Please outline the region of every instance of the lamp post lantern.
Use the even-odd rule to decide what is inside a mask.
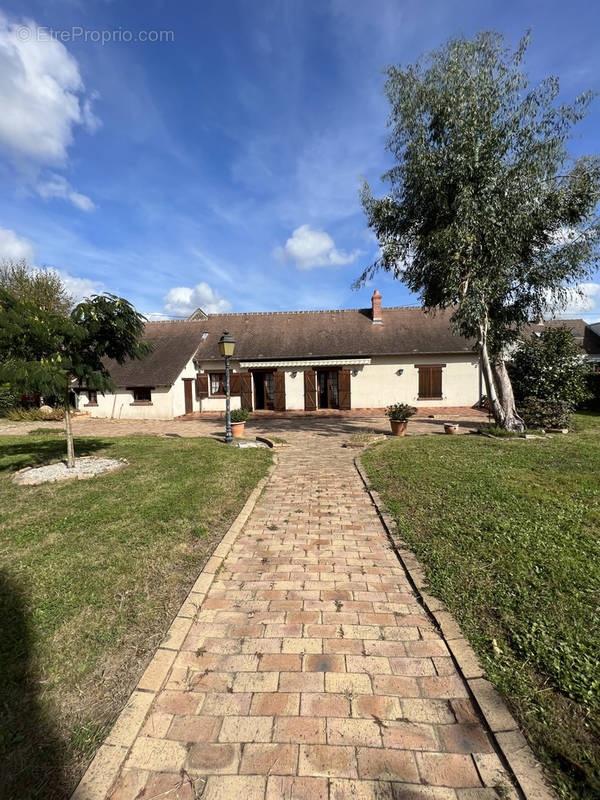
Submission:
[[[235,339],[225,330],[219,341],[219,350],[220,354],[225,360],[225,380],[226,402],[226,443],[231,443],[233,439],[232,435],[231,424],[230,391],[230,359],[233,355],[235,347]]]

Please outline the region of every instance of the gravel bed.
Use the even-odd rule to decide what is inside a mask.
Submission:
[[[36,485],[44,483],[76,478],[80,479],[89,478],[123,467],[128,463],[124,460],[118,459],[95,457],[84,457],[75,459],[75,467],[69,470],[64,461],[53,463],[38,467],[28,468],[15,473],[12,482],[23,485]]]

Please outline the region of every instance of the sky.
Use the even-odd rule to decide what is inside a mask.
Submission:
[[[471,36],[481,29],[498,29],[514,46],[528,27],[533,37],[525,65],[534,83],[549,74],[560,77],[562,97],[568,101],[587,89],[600,89],[600,8],[587,0],[532,2],[421,0],[207,0],[0,0],[0,258],[26,258],[33,264],[58,269],[75,299],[103,290],[125,297],[150,318],[183,318],[199,306],[209,313],[365,307],[375,287],[382,292],[384,306],[418,304],[418,298],[389,276],[378,274],[371,284],[355,292],[350,285],[375,258],[378,246],[367,226],[359,198],[361,181],[367,179],[376,195],[386,192],[380,176],[392,164],[385,148],[388,107],[383,92],[385,66],[410,63],[455,35]],[[563,313],[600,320],[600,274],[593,274]],[[600,152],[600,97],[570,144],[573,155]]]

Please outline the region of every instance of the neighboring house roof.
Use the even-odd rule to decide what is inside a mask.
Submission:
[[[452,333],[449,312],[425,313],[421,308],[403,307],[399,308],[383,308],[383,324],[373,324],[371,309],[227,314],[212,315],[200,324],[207,335],[199,344],[196,356],[198,360],[218,359],[218,340],[226,329],[236,339],[235,359],[301,359],[305,358],[427,354],[446,354],[471,352],[474,343]]]
[[[203,325],[201,321],[148,322],[145,326],[144,340],[152,344],[152,352],[142,360],[130,360],[121,365],[112,360],[107,362],[107,367],[115,384],[121,387],[162,386],[172,386],[175,381],[194,354],[202,335]]]
[[[553,319],[531,326],[532,330],[537,334],[550,327],[565,327],[570,330],[577,344],[589,355],[600,354],[600,326],[596,325],[589,325],[582,319]]]

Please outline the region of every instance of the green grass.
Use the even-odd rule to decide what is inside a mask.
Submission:
[[[64,458],[65,443],[52,437],[0,436],[0,770],[0,798],[68,798],[89,759],[105,736],[201,568],[257,481],[265,474],[272,457],[267,449],[238,450],[207,439],[164,439],[150,438],[76,439],[77,455],[97,454],[128,459],[127,469],[91,480],[22,487],[11,483],[9,474],[23,467]]]
[[[600,798],[600,415],[582,415],[575,417],[576,433],[531,441],[512,438],[493,440],[479,436],[432,436],[395,439],[373,447],[363,454],[363,462],[372,483],[398,522],[398,532],[423,562],[432,591],[446,602],[480,657],[491,680],[504,695],[540,760],[544,763],[564,800]],[[495,653],[493,639],[501,652]]]

